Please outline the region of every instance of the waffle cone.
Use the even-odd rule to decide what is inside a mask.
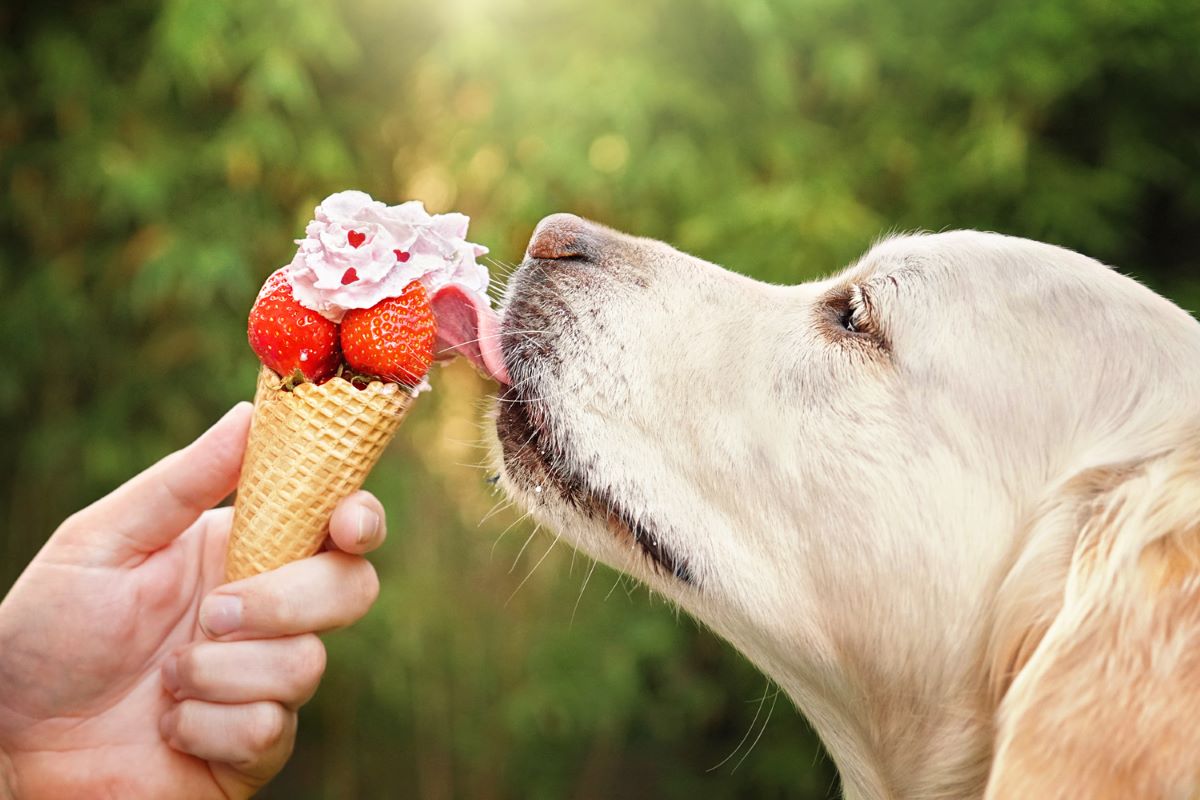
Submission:
[[[282,378],[264,366],[258,376],[253,419],[239,482],[226,560],[226,580],[238,580],[314,554],[322,546],[334,508],[341,499],[358,490],[394,435],[414,398],[404,386],[376,381],[361,390],[339,377],[318,385],[304,382],[291,391],[281,388]]]

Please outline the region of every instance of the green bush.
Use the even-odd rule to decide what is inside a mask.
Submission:
[[[565,209],[671,243],[764,280],[797,281],[836,270],[888,230],[974,227],[1051,240],[1120,266],[1192,308],[1200,301],[1200,6],[1189,0],[1061,0],[1032,4],[912,0],[622,0],[585,4],[565,0],[297,1],[145,0],[125,3],[22,4],[0,11],[0,336],[6,361],[0,372],[0,517],[5,531],[0,579],[6,587],[61,518],[197,433],[252,386],[255,362],[244,342],[244,315],[262,277],[287,260],[316,201],[351,186],[391,201],[420,197],[435,211],[457,208],[473,216],[473,238],[492,246],[498,273],[518,258],[538,217]],[[297,754],[269,797],[823,797],[833,791],[833,770],[788,702],[729,649],[668,606],[504,510],[480,523],[492,507],[479,426],[487,387],[460,363],[440,373],[370,485],[390,507],[392,538],[377,560],[386,588],[365,623],[330,637],[331,664],[323,690],[305,713]]]

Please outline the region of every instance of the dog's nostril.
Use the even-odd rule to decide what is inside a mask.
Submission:
[[[546,217],[540,221],[531,237],[526,253],[529,258],[550,260],[589,257],[592,244],[593,225],[585,220],[575,215],[567,213],[558,213]]]

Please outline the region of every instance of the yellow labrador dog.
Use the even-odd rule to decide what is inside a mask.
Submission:
[[[994,234],[963,232],[891,237],[833,278],[797,286],[762,284],[649,240],[630,237],[566,214],[539,224],[498,319],[479,309],[472,360],[505,384],[496,417],[502,484],[540,519],[593,557],[639,578],[717,631],[782,686],[824,739],[851,798],[1200,798],[1200,324],[1177,306],[1093,260],[1057,247]]]

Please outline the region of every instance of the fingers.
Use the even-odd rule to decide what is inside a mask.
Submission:
[[[297,709],[311,698],[318,685],[326,665],[325,648],[315,634],[252,641],[216,642],[201,641],[170,656],[162,667],[163,687],[177,700],[197,699],[209,702],[233,704],[272,700],[291,710]]]
[[[215,505],[235,488],[245,446],[251,415],[250,403],[239,403],[190,445],[167,456],[108,495],[67,520],[56,534],[55,544],[71,546],[82,556],[80,560],[96,565],[120,565],[133,558],[153,552],[169,543],[197,519],[203,511]]]
[[[386,537],[386,515],[382,505],[370,492],[360,491],[344,499],[335,509],[330,520],[329,529],[330,537],[337,548],[347,553],[362,554],[375,550],[383,543]]]
[[[207,761],[228,764],[244,775],[260,779],[269,778],[280,770],[289,756],[293,747],[297,723],[296,713],[275,702],[263,701],[233,705],[213,703],[189,699],[178,703],[160,719],[160,731],[163,738],[172,748]]]
[[[281,567],[275,570],[219,587],[207,596],[201,604],[199,615],[200,624],[210,639],[233,640],[279,637],[343,627],[356,621],[365,615],[378,596],[379,582],[373,566],[363,558],[336,551],[328,551]]]

